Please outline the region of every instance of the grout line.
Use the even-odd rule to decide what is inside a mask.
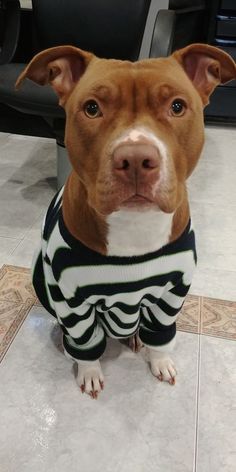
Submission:
[[[201,360],[201,334],[199,334],[198,347],[198,357],[197,378],[196,399],[196,416],[195,437],[194,458],[194,466],[193,472],[197,472],[198,464],[198,449],[199,429],[199,419],[200,399],[200,380]]]
[[[184,332],[182,333],[197,335],[197,336],[201,334],[202,337],[214,338],[219,339],[223,339],[227,341],[231,341],[235,342],[236,338],[236,335],[229,337],[225,334],[223,336],[223,334],[207,333],[202,333],[198,332],[188,329],[177,327],[177,332]]]
[[[203,311],[204,301],[204,297],[201,296],[199,302],[200,305],[199,310],[199,334],[202,334],[203,320]]]
[[[27,229],[27,233],[28,232],[33,229],[33,228],[40,218],[41,218],[41,219],[43,223],[43,218],[47,210],[48,206],[49,205],[45,205],[45,207],[43,207],[40,211],[40,212],[37,216],[32,223],[32,225]],[[40,227],[39,230],[40,232]]]
[[[20,238],[19,237],[15,237],[7,236],[0,235],[0,239],[3,239],[16,240],[18,241]]]
[[[23,238],[18,240],[18,243],[14,249],[10,252],[9,256],[11,256],[15,254],[13,253],[17,250],[24,239],[24,236]]]

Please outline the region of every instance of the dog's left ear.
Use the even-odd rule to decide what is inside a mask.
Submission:
[[[226,53],[222,50],[218,48],[204,44],[192,44],[173,53],[172,57],[176,59],[184,69],[186,73],[193,83],[193,84],[200,94],[204,106],[209,103],[209,97],[219,83],[223,84],[231,80],[236,79],[236,65],[233,59]]]

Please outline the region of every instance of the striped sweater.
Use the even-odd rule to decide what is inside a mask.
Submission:
[[[128,257],[104,256],[90,249],[72,236],[65,225],[62,213],[63,188],[54,198],[50,205],[43,223],[41,246],[33,265],[33,283],[38,297],[43,305],[58,321],[62,329],[64,348],[68,355],[79,360],[97,360],[105,350],[107,336],[120,339],[132,336],[139,330],[139,335],[143,344],[154,349],[169,343],[174,338],[176,331],[176,319],[190,286],[196,262],[195,239],[190,223],[178,240],[167,245],[157,251],[139,256]]]

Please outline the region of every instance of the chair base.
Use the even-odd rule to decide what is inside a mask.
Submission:
[[[57,142],[57,186],[59,190],[63,185],[64,185],[67,178],[72,169],[72,167],[69,160],[67,151],[65,147],[61,143]]]

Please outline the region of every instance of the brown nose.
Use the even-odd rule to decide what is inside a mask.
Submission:
[[[113,153],[113,157],[114,171],[116,175],[123,179],[133,180],[141,177],[146,178],[151,174],[159,169],[159,154],[157,149],[153,145],[149,144],[124,144],[117,147]]]

